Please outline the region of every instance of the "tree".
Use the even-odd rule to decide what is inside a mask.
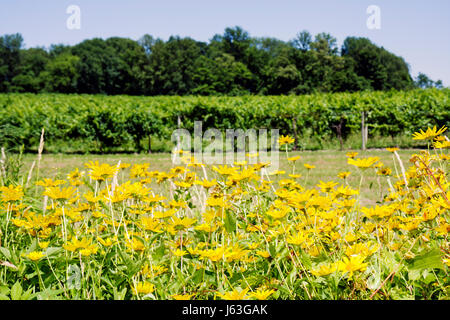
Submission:
[[[115,37],[106,39],[94,38],[72,46],[59,44],[53,45],[47,50],[40,48],[22,49],[23,40],[20,34],[0,36],[0,92],[38,92],[43,91],[103,94],[156,95],[184,95],[197,94],[206,95],[279,94],[301,94],[317,92],[333,92],[367,90],[402,90],[416,87],[442,87],[442,81],[433,81],[420,76],[415,82],[410,75],[409,68],[404,59],[374,44],[368,38],[347,37],[339,53],[336,39],[330,33],[321,32],[314,37],[306,30],[301,31],[291,40],[287,42],[268,37],[252,37],[240,26],[225,28],[223,34],[215,34],[208,43],[197,41],[188,37],[171,36],[166,42],[146,33],[137,41],[125,38]]]
[[[151,73],[149,86],[152,94],[179,95],[185,95],[191,93],[195,86],[194,80],[195,66],[195,61],[201,56],[206,44],[194,40],[190,38],[170,37],[166,44],[162,41],[156,41],[152,48],[152,52],[150,58],[150,65],[149,69]]]
[[[426,74],[422,73],[419,73],[414,82],[415,86],[423,89],[426,88],[430,88],[435,87],[440,89],[443,88],[443,85],[441,80],[439,80],[435,82],[429,78]]]
[[[252,73],[248,69],[244,63],[238,61],[231,55],[225,53],[215,59],[215,63],[217,67],[215,70],[217,82],[216,81],[215,90],[218,92],[223,93],[227,93],[233,95],[238,95],[244,93],[250,93],[245,89],[249,87],[249,84],[252,80]]]
[[[332,37],[329,33],[320,33],[315,36],[315,40],[310,45],[311,49],[325,55],[335,55],[338,53],[337,42],[336,38]]]
[[[153,47],[158,40],[160,41],[160,39],[157,39],[153,38],[153,36],[146,34],[145,35],[141,37],[138,41],[138,44],[142,47],[143,47],[145,52],[147,56],[151,55]]]
[[[292,58],[292,52],[291,48],[284,48],[280,54],[271,61],[269,66],[266,70],[266,79],[267,93],[276,95],[277,94],[286,94],[293,93],[293,89],[294,89],[300,85],[302,78],[302,74],[297,68],[293,59]]]
[[[412,79],[409,74],[409,70],[408,66],[402,58],[394,55],[383,48],[378,47],[372,43],[369,39],[365,38],[347,37],[344,41],[342,49],[342,56],[352,58],[355,62],[355,70],[358,76],[361,76],[369,80],[371,87],[375,90],[386,90],[395,89],[399,90],[411,88],[413,84]]]
[[[443,88],[443,84],[442,80],[437,80],[434,85],[436,88],[441,89]]]
[[[292,45],[296,48],[302,51],[306,51],[310,50],[310,46],[312,42],[312,37],[310,33],[308,31],[304,30],[297,34],[297,36],[292,41]]]
[[[117,75],[111,84],[111,88],[108,91],[113,94],[133,94],[131,95],[141,94],[143,91],[145,75],[145,68],[148,63],[144,48],[134,41],[130,39],[115,37],[106,40],[105,44],[108,48],[112,48],[115,58],[113,68],[115,68],[114,73]]]
[[[15,91],[24,92],[31,92],[36,93],[42,90],[45,85],[42,80],[39,76],[41,72],[45,71],[46,66],[50,59],[49,54],[42,48],[29,48],[31,49],[21,50],[20,53],[20,64],[18,67],[18,74],[12,79],[12,83]]]
[[[243,30],[240,26],[236,26],[232,28],[226,28],[224,33],[221,38],[222,51],[231,55],[238,61],[244,61],[246,54],[246,50],[250,47],[251,39],[247,31]]]
[[[11,90],[11,83],[13,78],[17,75],[19,71],[20,59],[20,50],[23,43],[23,39],[20,33],[15,34],[7,35],[0,37],[0,92],[7,92]]]
[[[49,56],[50,58],[54,58],[61,54],[66,53],[71,53],[72,47],[68,45],[60,44],[51,44],[49,48]]]
[[[80,58],[80,62],[78,70],[80,76],[77,87],[78,92],[85,93],[126,94],[141,94],[143,91],[145,66],[148,62],[146,57],[144,48],[131,39],[113,37],[106,40],[98,38],[84,41],[72,48],[71,52]]]
[[[71,93],[76,92],[77,82],[79,76],[77,68],[80,58],[72,55],[68,53],[64,53],[51,60],[46,66],[45,71],[41,72],[40,77],[45,84],[45,90],[50,92]]]

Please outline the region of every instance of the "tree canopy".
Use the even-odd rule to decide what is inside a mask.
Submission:
[[[87,40],[73,46],[53,45],[48,48],[23,48],[23,37],[19,34],[0,36],[0,92],[43,92],[145,95],[243,95],[248,94],[271,95],[299,94],[319,92],[352,92],[362,90],[405,90],[417,87],[443,87],[440,80],[434,82],[422,73],[415,80],[411,77],[408,66],[404,59],[373,43],[368,38],[347,37],[340,49],[336,40],[330,33],[321,33],[314,36],[305,30],[299,32],[292,40],[287,42],[269,37],[255,38],[239,26],[224,29],[224,34],[216,34],[207,42],[200,42],[188,37],[171,36],[166,42],[147,33],[137,41],[116,37],[105,39],[96,38]]]

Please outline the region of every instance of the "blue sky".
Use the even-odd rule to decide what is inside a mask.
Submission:
[[[75,44],[87,39],[95,37],[107,38],[113,36],[127,37],[136,40],[146,33],[167,40],[170,35],[188,36],[201,41],[208,41],[215,34],[222,34],[225,28],[231,26],[241,26],[253,36],[268,36],[287,41],[293,38],[299,31],[306,29],[312,33],[327,32],[337,38],[340,47],[346,36],[356,36],[367,37],[377,44],[402,57],[409,63],[412,75],[422,72],[434,80],[441,79],[446,86],[450,86],[450,1],[446,0],[389,0],[312,0],[308,1],[298,0],[238,0],[219,1],[209,0],[163,0],[157,1],[129,0],[125,1],[111,0],[0,0],[0,35],[19,32],[24,36],[25,47],[46,46],[58,43]],[[66,12],[68,5],[78,5],[81,10],[81,30],[68,30],[65,23],[69,16]],[[368,5],[378,5],[381,11],[381,30],[369,30],[365,24],[369,16],[366,12]]]

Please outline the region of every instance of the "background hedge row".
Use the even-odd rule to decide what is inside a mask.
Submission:
[[[333,140],[338,143],[338,134],[344,140],[360,135],[361,112],[366,111],[370,137],[396,137],[408,135],[425,127],[448,125],[450,117],[450,89],[418,89],[409,91],[366,92],[318,94],[295,96],[244,96],[236,97],[158,96],[154,97],[134,96],[79,95],[51,94],[0,94],[0,145],[9,149],[17,149],[23,145],[26,151],[34,151],[39,143],[41,129],[45,128],[46,152],[139,152],[148,151],[149,136],[160,145],[153,145],[154,150],[169,151],[172,146],[169,142],[172,133],[178,126],[178,116],[181,121],[181,127],[193,132],[195,120],[203,121],[203,130],[210,128],[224,129],[275,128],[280,129],[280,134],[289,134],[297,137],[297,148],[314,149],[324,147],[322,142],[312,147],[312,142]]]

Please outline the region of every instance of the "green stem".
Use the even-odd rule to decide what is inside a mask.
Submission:
[[[46,289],[42,279],[40,271],[38,267],[37,263],[34,263],[35,268],[39,279],[40,290],[43,291]]]

